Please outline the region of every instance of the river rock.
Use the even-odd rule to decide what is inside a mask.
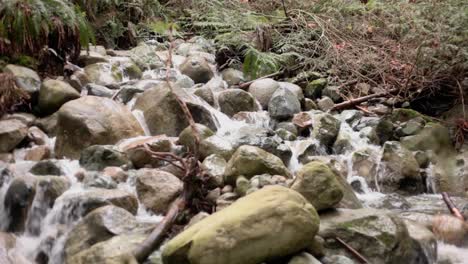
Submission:
[[[343,100],[342,99],[340,92],[340,87],[338,86],[328,86],[324,88],[322,92],[322,96],[325,96],[329,98],[335,103],[338,103]]]
[[[404,147],[399,142],[393,141],[389,141],[384,144],[384,149],[382,159],[385,163],[387,169],[389,170],[381,177],[380,181],[388,188],[387,191],[394,191],[399,189],[405,191],[412,193],[420,193],[422,190],[423,184],[419,170],[419,164],[410,151]]]
[[[107,55],[105,54],[101,54],[97,52],[93,51],[81,50],[80,54],[77,61],[78,65],[82,66],[83,67],[91,64],[98,63],[108,63],[109,61],[109,59],[105,57]]]
[[[63,194],[56,202],[60,202],[61,209],[61,213],[58,217],[58,221],[62,222],[71,219],[77,220],[87,215],[88,213],[97,208],[109,205],[113,205],[122,208],[135,215],[137,213],[138,205],[138,201],[135,195],[125,191],[116,189],[92,188],[88,188],[78,192],[72,192]]]
[[[48,146],[42,145],[40,146],[34,146],[31,148],[27,149],[24,158],[24,160],[33,161],[39,161],[51,158],[52,153],[50,148]]]
[[[330,111],[334,106],[335,105],[332,99],[326,96],[323,96],[322,98],[317,101],[318,108],[323,111],[326,112]]]
[[[141,70],[155,69],[164,67],[165,63],[164,61],[163,61],[157,56],[155,48],[142,42],[137,46],[130,51],[130,57],[137,65]]]
[[[78,159],[82,150],[91,145],[97,145],[114,144],[123,139],[143,135],[143,131],[136,119],[126,107],[110,99],[91,96],[86,96],[79,99],[71,101],[62,106],[58,112],[57,133],[57,138],[55,146],[55,152],[57,157],[65,157]]]
[[[227,183],[234,184],[238,176],[243,176],[249,179],[254,176],[262,174],[281,175],[291,179],[291,174],[284,164],[281,159],[257,147],[244,145],[238,148],[228,162],[225,173],[225,178]]]
[[[212,154],[204,159],[202,165],[203,170],[209,175],[209,181],[211,186],[214,187],[220,187],[224,186],[224,175],[227,164],[226,160],[221,156],[220,155]]]
[[[214,74],[209,64],[205,58],[200,56],[189,56],[185,61],[180,67],[181,73],[186,75],[190,77],[195,83],[207,83],[212,77],[213,79]]]
[[[260,79],[255,81],[250,85],[248,90],[251,95],[258,101],[264,110],[267,110],[271,98],[275,92],[280,86],[280,84],[274,80],[270,78],[266,78],[264,79]]]
[[[327,86],[327,79],[323,78],[319,78],[310,82],[305,89],[304,92],[305,97],[311,99],[316,99],[321,97],[323,89]]]
[[[256,102],[253,96],[249,93],[243,90],[239,89],[229,89],[222,92],[218,95],[218,101],[221,112],[222,112],[231,117],[235,114],[239,112],[244,111],[252,112],[257,110]]]
[[[228,85],[229,86],[237,85],[245,81],[244,75],[243,72],[232,68],[226,68],[228,69],[223,70],[221,74],[223,79]]]
[[[24,123],[18,120],[0,120],[0,152],[8,152],[12,150],[25,138],[27,134],[28,128]]]
[[[428,123],[420,132],[415,135],[411,136],[404,137],[400,139],[402,145],[412,151],[427,151],[429,150],[434,152],[435,154],[448,155],[453,153],[454,149],[448,128],[440,124],[434,123]]]
[[[301,87],[295,84],[287,82],[279,82],[280,87],[288,90],[292,92],[296,96],[299,101],[299,102],[303,102],[305,98]]]
[[[133,230],[138,227],[135,217],[130,213],[122,208],[111,205],[101,207],[92,211],[85,217],[78,222],[71,230],[68,235],[64,246],[65,260],[67,262],[74,256],[100,242],[105,241],[117,235],[129,233]]]
[[[162,136],[146,137],[141,137],[134,139],[121,142],[118,146],[121,151],[123,151],[130,160],[135,168],[141,168],[149,166],[154,167],[160,167],[163,163],[159,160],[154,159],[144,148],[144,145],[147,144],[153,151],[162,152],[170,152],[172,148],[174,139],[161,135]]]
[[[160,135],[164,134],[168,136],[178,136],[189,124],[189,123],[182,109],[178,103],[174,94],[172,94],[170,89],[166,83],[162,83],[147,90],[138,97],[134,109],[142,110],[144,118],[152,135]],[[215,119],[208,109],[199,103],[189,97],[189,95],[181,88],[174,86],[173,89],[181,99],[185,101],[189,110],[194,118],[195,122],[203,124],[213,130],[216,130]]]
[[[210,88],[206,87],[200,87],[202,88],[198,88],[194,91],[194,95],[195,95],[201,98],[210,105],[213,106],[215,105],[215,98],[213,92]]]
[[[315,257],[308,253],[304,252],[301,253],[296,255],[291,258],[287,264],[321,264],[321,262],[315,258]]]
[[[86,66],[84,70],[88,77],[90,82],[100,85],[104,86],[120,82],[122,81],[122,76],[118,69],[107,63],[97,63]]]
[[[132,254],[132,251],[136,249],[146,239],[147,235],[139,233],[141,234],[125,234],[113,237],[107,240],[95,244],[91,247],[84,250],[67,259],[66,264],[87,264],[91,263],[110,264],[139,264]]]
[[[195,147],[196,141],[195,133],[194,132],[191,126],[187,126],[180,134],[179,137],[179,143],[184,146],[193,151]],[[195,124],[196,129],[198,136],[198,141],[199,139],[198,145],[202,141],[211,136],[215,133],[209,128],[201,124]]]
[[[146,169],[141,169],[137,171],[136,186],[138,197],[145,207],[157,214],[166,214],[172,201],[175,200],[182,191],[183,187],[182,181],[170,173],[158,170]]]
[[[18,87],[24,90],[31,95],[35,94],[40,91],[41,82],[40,78],[37,72],[31,69],[22,66],[10,64],[3,68],[3,72],[12,74],[15,78],[16,83]]]
[[[213,154],[219,155],[220,156],[224,158],[225,160],[229,160],[234,152],[234,148],[231,143],[231,142],[224,138],[216,135],[213,135],[201,141],[199,148],[200,156],[201,160]]]
[[[422,263],[437,263],[438,258],[437,249],[438,247],[436,238],[432,232],[427,228],[420,223],[409,220],[403,220],[406,226],[410,237],[413,241],[415,245],[416,249],[417,259]]]
[[[340,121],[334,117],[330,114],[321,112],[317,112],[313,111],[312,114],[312,124],[313,128],[312,135],[323,145],[329,147],[333,144],[337,137],[340,129]]]
[[[423,254],[409,234],[404,221],[393,215],[387,211],[371,209],[367,209],[349,210],[341,209],[337,211],[321,214],[321,222],[319,235],[325,239],[325,245],[328,254],[337,254],[352,257],[336,240],[336,236],[340,238],[368,259],[371,263],[432,263],[423,261],[419,262],[418,258]]]
[[[167,243],[162,252],[163,263],[169,264],[192,263],[217,264],[255,264],[279,257],[286,256],[305,248],[311,243],[318,229],[319,219],[313,207],[298,193],[285,187],[275,186],[269,186],[242,198],[238,200],[230,206],[216,213],[209,216],[185,230]],[[275,232],[271,232],[271,227],[277,227]]]
[[[291,187],[294,190],[300,193],[319,211],[325,209],[331,208],[338,204],[343,197],[343,190],[337,179],[338,176],[324,163],[320,162],[311,162],[301,168],[297,173],[296,178]]]
[[[270,100],[268,104],[268,111],[271,117],[278,120],[286,120],[290,119],[297,113],[301,112],[301,106],[299,101],[297,97],[294,93],[287,89],[283,88],[280,88],[275,91]]]
[[[41,129],[42,130],[47,133],[48,136],[52,136],[51,137],[56,135],[57,122],[58,118],[58,114],[56,111],[55,113],[46,117],[41,118],[37,118],[34,122],[34,125]]]
[[[111,98],[113,96],[114,92],[114,91],[104,86],[93,83],[88,83],[90,84],[85,85],[83,89],[84,89],[87,91],[87,95],[91,95],[94,96]],[[122,93],[122,91],[118,94]]]
[[[2,223],[2,226],[5,225],[8,232],[20,233],[24,231],[25,225],[36,191],[36,179],[31,176],[24,176],[20,177],[15,177],[10,184],[6,192],[4,202],[5,213],[8,215],[9,223]]]
[[[112,166],[128,168],[132,166],[131,162],[125,153],[119,151],[118,148],[112,145],[95,145],[88,147],[82,151],[80,157],[79,162],[82,167],[88,170],[95,171],[100,171],[109,166]]]
[[[36,163],[30,170],[30,172],[35,175],[52,175],[59,176],[64,175],[60,165],[59,165],[57,160],[46,160]]]
[[[59,80],[54,80],[50,79],[43,82],[40,89],[39,94],[38,105],[41,113],[48,115],[53,113],[59,109],[63,104],[71,100],[79,98],[80,94],[71,86],[69,84]]]

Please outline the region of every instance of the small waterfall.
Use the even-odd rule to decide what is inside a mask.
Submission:
[[[132,111],[132,113],[142,128],[144,132],[145,136],[151,136],[151,133],[147,124],[144,116],[143,111],[136,109]]]

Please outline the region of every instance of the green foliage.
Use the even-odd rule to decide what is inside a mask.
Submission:
[[[254,48],[250,47],[245,52],[243,68],[244,74],[250,78],[253,79],[270,74],[276,72],[280,69],[283,57],[277,54],[268,52],[261,52]]]
[[[82,45],[86,46],[93,41],[93,34],[85,17],[84,13],[80,12],[76,7],[66,0],[3,0],[0,9],[0,53],[10,55],[21,54],[25,54],[36,57],[39,56],[40,52],[46,45],[63,55],[67,54],[73,57],[78,55]]]

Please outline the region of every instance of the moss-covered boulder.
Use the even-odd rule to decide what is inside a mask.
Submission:
[[[307,247],[312,243],[319,226],[319,218],[313,206],[309,203],[298,193],[288,188],[277,186],[268,186],[238,200],[228,207],[204,219],[190,227],[168,242],[162,251],[163,263],[168,264],[187,264],[192,263],[215,264],[255,264],[295,253]]]
[[[419,165],[412,152],[407,149],[398,142],[394,141],[389,141],[384,144],[384,149],[382,159],[385,163],[387,170],[379,179],[383,186],[384,191],[391,192],[398,190],[403,190],[412,193],[418,193],[422,191],[423,183],[421,178]]]
[[[323,145],[329,147],[334,143],[338,135],[340,128],[340,121],[334,117],[330,114],[318,111],[312,111],[312,124],[313,128],[312,135]]]
[[[104,98],[91,96],[86,96],[76,100],[70,101],[62,106],[58,112],[57,131],[57,138],[55,146],[55,152],[57,157],[65,157],[78,159],[82,150],[89,146],[94,145],[114,144],[123,139],[143,135],[143,130],[137,120],[125,106],[114,101],[108,98]]]
[[[352,258],[352,255],[335,239],[338,237],[344,241],[364,256],[372,263],[386,263],[390,264],[409,263],[433,263],[424,261],[420,262],[418,260],[423,253],[418,247],[414,240],[410,236],[403,220],[391,214],[387,211],[371,209],[347,210],[341,209],[337,211],[321,214],[321,223],[319,235],[325,239],[325,246],[329,255],[335,254],[348,256]]]
[[[182,146],[183,145],[189,149],[193,150],[195,146],[196,142],[195,131],[191,128],[193,127],[189,126],[186,128],[180,133],[179,138],[179,142]],[[195,126],[197,131],[199,143],[200,144],[202,140],[203,140],[215,134],[214,133],[210,128],[209,128],[201,124],[196,124]]]
[[[342,186],[337,179],[339,176],[334,173],[324,162],[315,161],[307,164],[298,171],[294,182],[291,187],[294,190],[300,193],[319,211],[325,209],[332,208],[340,202],[344,195]]]
[[[306,98],[315,99],[319,98],[322,96],[322,92],[327,85],[328,83],[327,79],[323,78],[319,78],[319,79],[314,80],[309,83],[304,90],[304,94]]]
[[[257,147],[245,145],[237,149],[229,161],[225,173],[226,182],[230,184],[234,184],[238,176],[244,176],[249,179],[253,176],[263,174],[280,175],[288,177],[291,177],[291,174],[280,158]]]
[[[80,94],[71,86],[67,83],[57,80],[47,80],[42,83],[40,90],[39,95],[38,105],[41,113],[48,115],[53,113],[59,109],[63,104],[71,100],[79,98]]]
[[[192,98],[181,88],[173,84],[171,89],[167,83],[162,83],[150,88],[138,96],[135,104],[134,109],[142,111],[150,133],[153,135],[160,135],[164,134],[168,136],[178,136],[189,124],[188,120],[182,108],[179,104],[176,98],[176,93],[179,98],[185,102],[195,121],[195,122],[203,124],[213,130],[216,130],[216,124],[215,119],[208,109]]]
[[[249,93],[243,90],[239,89],[229,89],[222,92],[218,95],[218,101],[221,112],[222,112],[231,117],[237,113],[245,111],[250,112],[258,110],[256,102],[253,96]]]

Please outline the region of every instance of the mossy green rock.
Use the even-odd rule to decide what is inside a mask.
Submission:
[[[321,214],[321,223],[319,235],[324,238],[327,251],[327,255],[337,254],[352,257],[335,238],[338,237],[344,241],[368,259],[370,263],[385,263],[389,264],[412,263],[433,263],[431,262],[417,262],[423,252],[417,247],[417,243],[411,238],[404,222],[400,219],[389,212],[384,210],[366,209],[350,210],[341,209],[336,211]]]
[[[323,78],[319,78],[310,82],[307,86],[304,91],[304,94],[306,98],[315,99],[320,98],[322,94],[322,92],[327,85],[328,83],[327,79]]]
[[[318,111],[312,112],[313,129],[312,134],[322,145],[330,147],[335,141],[339,133],[340,127],[341,122],[330,114]]]
[[[297,173],[296,178],[291,187],[294,190],[300,193],[319,211],[325,209],[332,208],[340,202],[344,195],[342,187],[340,183],[337,179],[338,175],[335,174],[325,163],[317,161],[313,161],[302,167]]]
[[[190,126],[189,126],[183,130],[179,136],[179,143],[192,150],[193,152],[196,143],[196,139],[194,131],[192,127]],[[195,124],[196,129],[197,131],[199,143],[205,139],[215,134],[214,133],[210,128],[209,128],[201,124]]]
[[[169,264],[256,264],[279,257],[286,256],[297,252],[311,244],[319,227],[319,218],[313,206],[309,203],[298,193],[290,189],[279,186],[267,186],[240,199],[228,207],[204,219],[190,227],[168,242],[162,251],[163,263]]]
[[[231,117],[237,113],[245,111],[250,112],[257,111],[257,105],[254,97],[249,93],[241,89],[229,89],[222,92],[218,95],[218,101],[221,112],[222,112]]]
[[[242,175],[248,179],[249,179],[256,175],[266,174],[275,175],[281,175],[290,178],[291,174],[280,158],[257,147],[245,145],[237,149],[229,161],[225,173],[225,179],[227,183],[234,184],[238,176]]]
[[[120,71],[118,71],[118,67],[113,67],[107,63],[96,63],[87,66],[83,69],[91,82],[96,84],[105,86],[105,85],[117,83],[122,81],[122,75]]]
[[[430,150],[437,154],[442,154],[442,155],[454,153],[455,151],[450,135],[448,128],[437,123],[428,123],[423,129],[422,131],[415,135],[401,138],[400,140],[403,146],[413,151],[426,151]]]

